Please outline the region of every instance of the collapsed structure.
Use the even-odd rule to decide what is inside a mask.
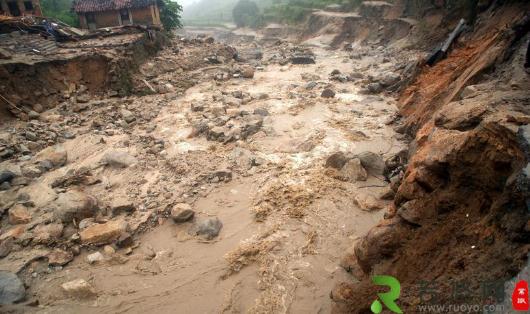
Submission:
[[[15,16],[25,16],[30,15],[41,16],[42,14],[41,8],[39,0],[0,0],[0,15]]]

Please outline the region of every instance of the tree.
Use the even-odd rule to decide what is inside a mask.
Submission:
[[[256,3],[252,1],[248,0],[240,0],[233,9],[232,13],[234,21],[238,27],[253,26],[257,23],[254,22],[259,19],[259,9]]]
[[[41,8],[45,17],[53,18],[70,25],[75,27],[79,26],[79,22],[76,14],[71,10],[72,4],[71,0],[40,0]]]
[[[182,6],[175,1],[167,0],[159,0],[160,13],[160,17],[162,24],[166,30],[170,31],[178,28],[182,27],[181,18]]]

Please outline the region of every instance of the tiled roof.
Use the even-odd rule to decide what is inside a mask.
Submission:
[[[74,11],[78,13],[95,12],[108,11],[124,9],[129,8],[141,8],[146,7],[156,2],[156,0],[75,0],[73,6]]]

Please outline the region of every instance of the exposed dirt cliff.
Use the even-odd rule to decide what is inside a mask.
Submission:
[[[529,251],[530,231],[528,204],[528,179],[527,175],[528,149],[527,125],[530,120],[528,108],[530,81],[523,65],[528,42],[528,21],[523,12],[528,12],[529,4],[515,3],[493,8],[480,16],[471,33],[463,36],[446,59],[431,67],[425,66],[409,87],[402,93],[399,104],[405,128],[401,128],[413,137],[409,152],[410,160],[394,199],[384,220],[356,243],[353,252],[342,262],[360,282],[338,284],[332,293],[337,312],[368,312],[378,290],[371,280],[371,275],[378,274],[392,275],[400,280],[402,291],[399,303],[405,313],[419,312],[417,306],[429,301],[435,304],[454,304],[460,301],[454,294],[454,286],[463,282],[470,291],[465,302],[475,299],[477,304],[497,301],[498,294],[483,294],[484,282],[504,282],[515,276],[525,265]],[[426,300],[419,298],[422,282],[434,283],[436,290],[426,294]]]

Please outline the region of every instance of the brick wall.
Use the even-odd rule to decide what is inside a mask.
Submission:
[[[118,26],[120,25],[119,18],[119,12],[117,11],[107,11],[103,12],[99,12],[95,13],[95,17],[97,28],[102,28],[107,27]]]
[[[152,6],[149,6],[149,7],[137,9],[131,9],[130,11],[132,15],[132,19],[134,24],[142,24],[149,25],[153,24],[152,10]]]

